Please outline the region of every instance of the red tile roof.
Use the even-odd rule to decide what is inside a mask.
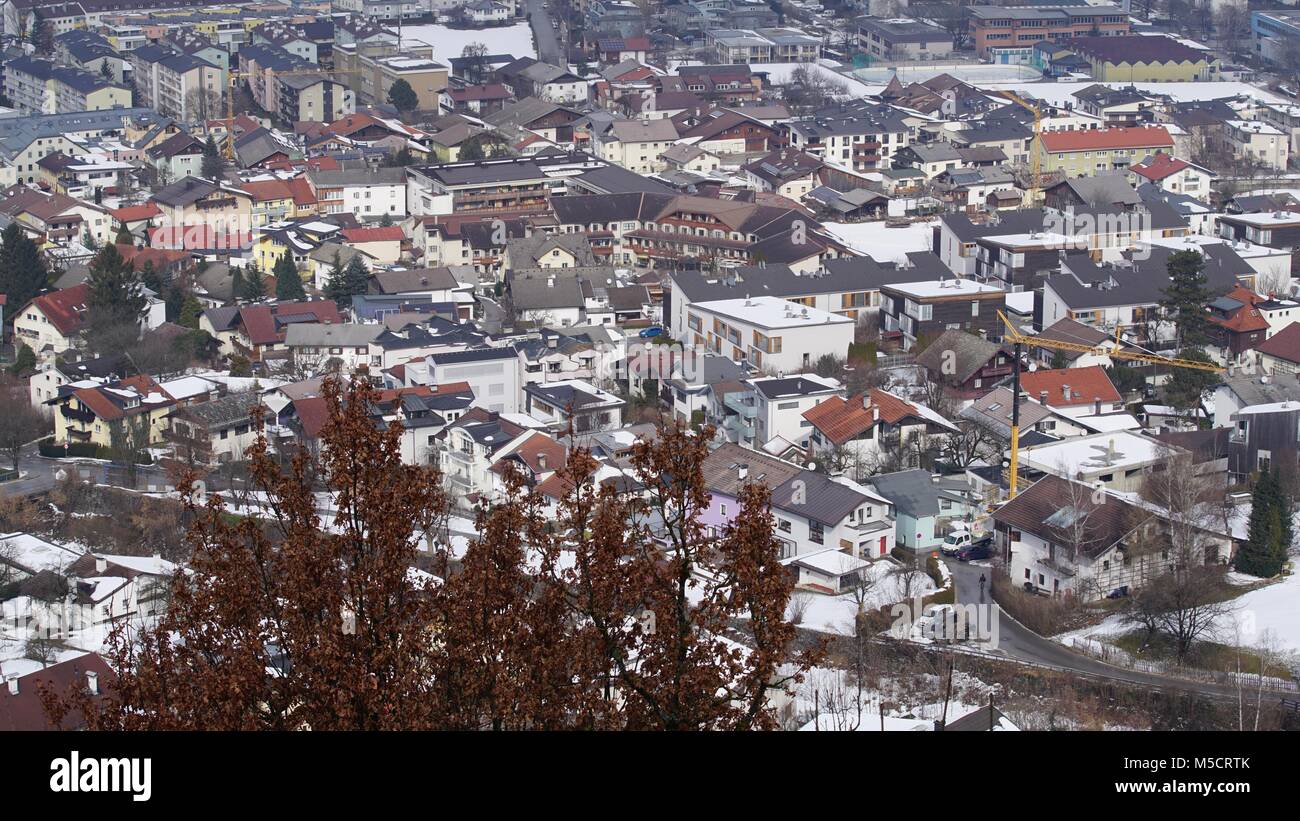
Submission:
[[[276,317],[314,315],[317,322],[341,323],[342,319],[334,300],[313,300],[298,302],[284,302],[267,305],[244,306],[240,311],[240,317],[250,342],[255,345],[272,345],[284,341],[286,330],[277,327]]]
[[[864,396],[858,396],[847,399],[832,397],[804,412],[803,416],[835,444],[842,444],[861,434],[876,423],[877,415],[880,420],[894,425],[908,417],[922,418],[920,412],[913,404],[880,389],[872,389],[867,396],[868,401],[864,402]]]
[[[128,206],[108,211],[112,217],[122,223],[132,222],[151,219],[160,216],[162,212],[153,201],[140,205]]]
[[[1260,353],[1293,363],[1300,363],[1300,323],[1292,323],[1264,342],[1257,346],[1256,350]]]
[[[84,283],[36,297],[28,305],[40,310],[61,335],[69,336],[81,330],[85,323],[87,312],[86,304],[89,292],[89,284]]]
[[[1126,127],[1097,130],[1044,132],[1040,135],[1044,146],[1049,153],[1067,152],[1124,148],[1144,148],[1173,147],[1173,141],[1165,127],[1151,126],[1153,127]]]
[[[1037,400],[1045,390],[1047,397],[1046,405],[1053,407],[1069,407],[1092,404],[1098,400],[1109,403],[1123,401],[1121,396],[1101,366],[1040,370],[1022,374],[1021,379],[1022,390],[1030,397]],[[1068,385],[1070,398],[1066,398],[1065,389]]]
[[[497,460],[490,468],[493,472],[502,473],[507,459],[517,458],[524,462],[535,475],[544,474],[555,470],[564,465],[567,453],[566,448],[544,432],[536,431],[527,437],[507,455]]]
[[[363,228],[346,229],[341,232],[342,237],[349,243],[358,243],[392,241],[401,241],[406,238],[403,229],[398,225]]]
[[[324,427],[329,422],[329,409],[325,396],[311,396],[292,401],[293,407],[305,436],[315,439],[319,437]]]
[[[51,723],[44,708],[41,693],[43,687],[60,696],[67,695],[72,688],[86,686],[88,681],[87,673],[95,673],[101,695],[114,679],[114,672],[98,654],[89,653],[16,678],[18,693],[13,695],[8,686],[0,686],[0,732],[19,731],[43,731],[55,729],[73,730],[85,728],[84,716],[80,710],[73,710],[57,728]],[[92,699],[98,701],[103,695]]]
[[[254,202],[264,202],[292,198],[292,192],[287,181],[275,179],[242,183],[241,188],[252,197]]]
[[[1265,299],[1243,286],[1238,285],[1225,296],[1243,303],[1242,307],[1233,312],[1226,320],[1213,316],[1209,317],[1209,321],[1229,331],[1237,333],[1248,333],[1266,330],[1269,326],[1267,321],[1255,305]]]
[[[1152,157],[1150,162],[1136,164],[1130,167],[1131,171],[1149,180],[1161,180],[1191,166],[1191,164],[1183,160],[1174,158],[1163,152],[1159,152]]]

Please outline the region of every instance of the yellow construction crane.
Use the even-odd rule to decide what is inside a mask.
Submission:
[[[1117,323],[1115,339],[1116,349],[1106,349],[1100,344],[1092,345],[1045,339],[1023,333],[999,310],[998,315],[1006,329],[1003,339],[1014,344],[1012,419],[1010,434],[1009,480],[1009,497],[1014,498],[1018,489],[1018,478],[1020,383],[1022,346],[1036,347],[1095,355],[1147,364],[1156,364],[1214,372],[1224,372],[1224,368],[1215,364],[1193,360],[1165,357],[1154,354],[1122,350],[1120,334],[1121,328]]]
[[[237,71],[233,69],[229,71],[229,80],[226,97],[226,125],[227,131],[224,153],[228,161],[234,162],[233,108],[234,96],[239,79],[254,76],[254,72]],[[348,75],[361,74],[362,70],[354,69],[341,70],[337,69],[309,69],[289,71],[275,71],[273,76],[280,77],[304,76],[319,77],[337,82],[334,75]]]
[[[1029,111],[1034,115],[1033,128],[1034,137],[1031,149],[1030,205],[1034,205],[1041,192],[1042,185],[1041,172],[1041,138],[1042,104],[1033,105],[1012,91],[1002,90],[1002,94]]]

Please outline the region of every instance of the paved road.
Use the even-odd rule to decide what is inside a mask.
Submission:
[[[550,14],[545,7],[544,0],[527,0],[527,13],[533,31],[537,49],[538,59],[544,62],[563,67],[567,67],[568,63],[563,53],[556,33],[552,26]]]
[[[999,612],[999,646],[996,651],[1010,658],[1072,670],[1082,673],[1150,687],[1189,690],[1212,696],[1238,697],[1236,688],[1212,683],[1158,675],[1117,667],[1074,652],[1063,645],[1037,634],[1020,624],[1003,612]],[[981,574],[991,577],[994,570],[990,567],[961,562],[954,559],[944,559],[953,575],[957,603],[980,603],[978,580]],[[985,603],[993,602],[986,586]]]
[[[26,474],[22,479],[0,483],[0,494],[33,496],[43,494],[53,488],[57,482],[55,475],[61,466],[57,460],[47,459],[39,456],[35,445],[29,445],[20,452],[19,467],[21,473]]]

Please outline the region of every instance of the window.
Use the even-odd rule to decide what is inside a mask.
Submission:
[[[822,523],[811,520],[809,522],[809,540],[816,544],[824,544],[824,529]]]
[[[792,526],[790,521],[778,518],[778,529],[782,532],[788,533],[791,532]]]
[[[725,503],[721,503],[720,506],[720,515],[725,517],[727,514],[727,507]]]

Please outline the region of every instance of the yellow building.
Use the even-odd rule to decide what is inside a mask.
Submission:
[[[1063,44],[1090,63],[1093,79],[1103,82],[1198,82],[1218,80],[1218,60],[1212,53],[1188,46],[1174,38],[1166,36],[1125,35],[1074,38]]]
[[[105,386],[81,388],[59,400],[55,414],[55,444],[91,444],[106,448],[119,447],[135,450],[162,442],[168,426],[168,417],[176,401],[148,376],[136,376]]]
[[[395,46],[366,47],[364,54],[355,44],[341,45],[336,44],[333,52],[336,76],[347,77],[348,86],[355,92],[357,104],[387,104],[390,87],[400,79],[406,80],[416,94],[419,110],[438,110],[440,94],[447,88],[450,67],[434,59],[432,47],[405,47],[399,55]]]
[[[1164,127],[1132,127],[1097,130],[1043,132],[1035,138],[1033,150],[1039,153],[1043,173],[1062,171],[1067,177],[1088,176],[1116,170],[1125,171],[1147,155],[1160,151],[1172,153],[1173,139]]]

